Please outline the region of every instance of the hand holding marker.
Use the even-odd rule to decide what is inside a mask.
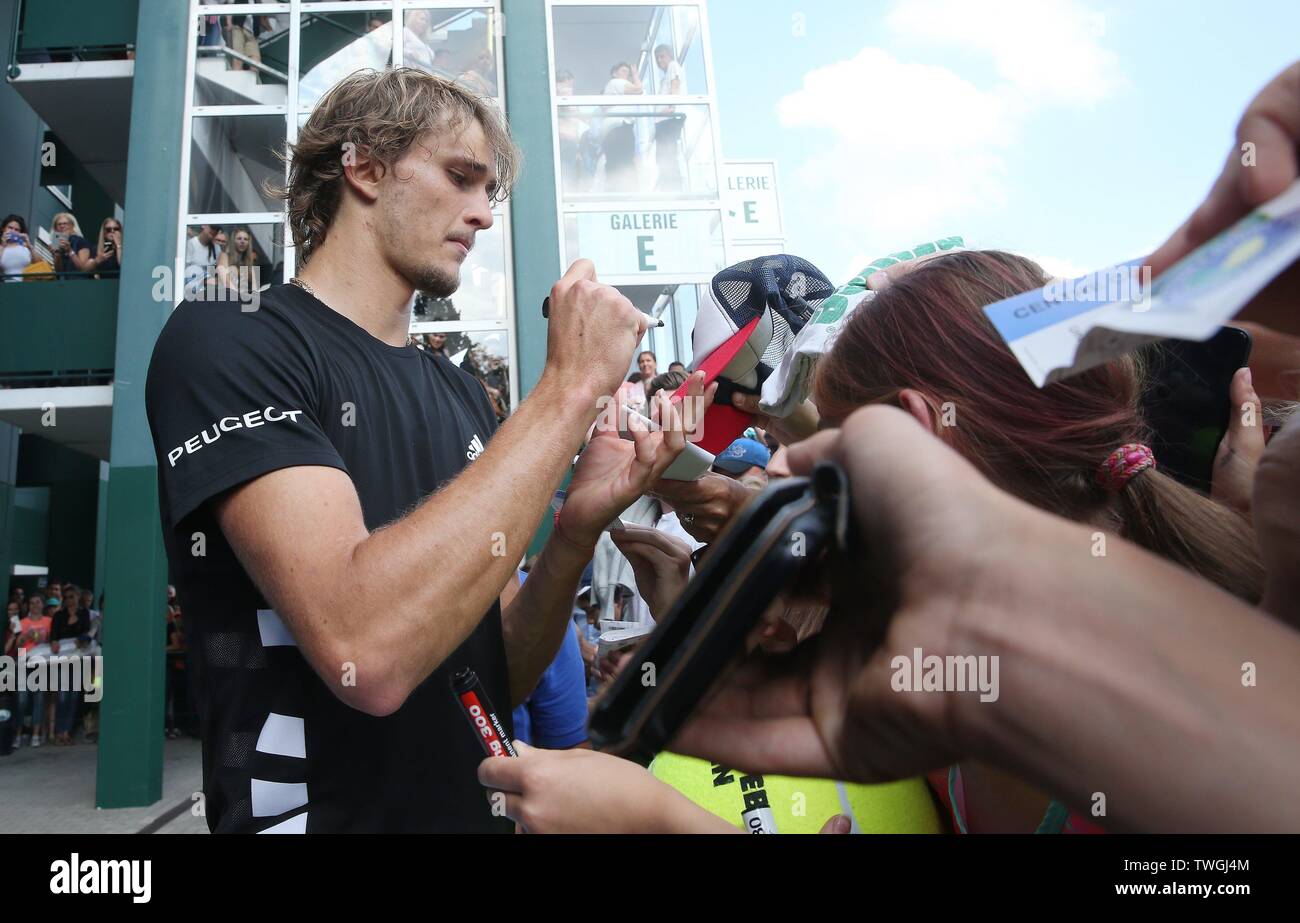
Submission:
[[[648,328],[660,328],[666,325],[664,320],[645,313],[641,312],[648,320]],[[543,318],[549,318],[550,306],[550,299],[547,295],[542,304],[542,314]]]

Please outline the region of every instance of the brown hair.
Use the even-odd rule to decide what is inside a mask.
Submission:
[[[824,418],[842,418],[864,404],[893,401],[904,387],[921,392],[938,420],[950,411],[956,418],[943,431],[944,438],[998,486],[1034,505],[1070,519],[1099,525],[1199,574],[1246,600],[1258,601],[1264,576],[1249,524],[1234,512],[1150,467],[1116,493],[1108,493],[1094,479],[1099,464],[1122,443],[1150,443],[1150,430],[1138,411],[1144,379],[1140,361],[1132,357],[1115,360],[1040,389],[1034,386],[984,314],[984,305],[1045,285],[1049,281],[1037,263],[999,251],[964,251],[934,259],[897,280],[852,315],[817,370],[813,398]]]
[[[674,393],[688,378],[687,373],[680,371],[668,371],[654,376],[650,381],[647,394],[651,397],[660,390],[667,390]]]
[[[287,202],[288,222],[300,263],[305,263],[326,237],[341,201],[345,154],[350,149],[364,151],[390,169],[425,133],[436,129],[452,137],[476,120],[481,126],[493,155],[497,184],[492,201],[504,200],[518,173],[521,157],[495,104],[450,81],[415,68],[404,67],[380,71],[364,70],[351,74],[333,87],[318,103],[290,149],[287,187],[272,191]]]

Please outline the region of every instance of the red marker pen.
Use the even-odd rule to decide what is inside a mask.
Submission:
[[[475,671],[468,667],[462,671],[453,675],[451,679],[451,687],[485,751],[487,756],[518,756],[515,751]]]

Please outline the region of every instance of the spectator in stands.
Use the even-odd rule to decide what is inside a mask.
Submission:
[[[434,49],[434,62],[433,71],[436,75],[451,79],[455,79],[455,67],[452,52],[448,49],[444,48]]]
[[[44,690],[24,690],[19,691],[18,717],[20,744],[25,743],[38,748],[43,742],[43,728],[46,702]],[[37,592],[28,599],[27,615],[21,619],[17,647],[24,651],[29,651],[36,646],[47,642],[51,629],[52,621],[40,596]]]
[[[616,116],[606,120],[603,126],[602,144],[605,156],[605,187],[607,192],[635,192],[637,185],[636,153],[637,145],[634,120],[626,116]],[[645,93],[637,75],[629,64],[622,62],[611,67],[610,79],[602,91],[603,95],[640,95]]]
[[[21,618],[22,606],[16,599],[12,599],[7,605],[6,619],[3,628],[3,644],[0,648],[5,656],[14,656],[16,652],[17,641],[21,628]]]
[[[50,635],[51,653],[75,655],[75,648],[89,638],[89,614],[80,607],[80,594],[78,588],[70,584],[63,588],[62,606],[54,615]],[[73,744],[72,732],[77,716],[80,692],[69,688],[61,688],[57,691],[55,731],[54,744],[59,745]],[[67,645],[66,641],[74,641],[73,645]]]
[[[202,46],[220,46],[224,44],[221,25],[221,17],[214,15],[200,17],[201,23],[201,31],[199,43]]]
[[[669,369],[670,372],[680,372],[684,374],[687,372],[686,366],[679,361],[670,362]]]
[[[432,353],[443,356],[447,356],[446,345],[447,334],[436,332],[427,334],[425,340],[425,346],[426,350]]]
[[[387,24],[383,19],[377,16],[372,16],[368,22],[366,30],[369,33],[381,28]]]
[[[54,238],[53,258],[55,271],[60,274],[83,273],[92,271],[94,267],[90,244],[83,236],[77,220],[71,213],[64,212],[55,215],[53,220]]]
[[[647,350],[640,353],[637,358],[637,367],[642,376],[643,381],[647,383],[657,375],[657,356],[651,351]]]
[[[202,286],[208,278],[214,275],[219,262],[220,246],[217,242],[217,237],[224,231],[220,225],[205,225],[200,226],[198,233],[187,240],[185,247],[185,280],[187,287],[196,284]]]
[[[80,607],[87,612],[89,620],[91,637],[97,640],[99,639],[102,626],[102,611],[94,607],[94,595],[93,590],[88,588],[80,590]]]
[[[117,278],[120,274],[122,251],[122,224],[114,218],[104,218],[101,223],[95,257],[91,262],[97,278]]]
[[[497,91],[496,82],[496,70],[493,55],[487,51],[483,51],[476,58],[472,66],[461,73],[456,80],[484,96],[495,96]]]
[[[587,134],[589,127],[587,119],[579,117],[577,107],[564,107],[559,110],[556,124],[559,143],[560,171],[563,191],[567,193],[585,191],[589,180],[590,171],[586,169],[582,153],[583,136]],[[557,97],[575,96],[575,77],[570,70],[562,70],[556,75],[555,92]]]
[[[88,588],[83,588],[79,593],[81,609],[87,613],[89,626],[88,637],[94,643],[101,643],[102,635],[102,610],[94,607],[94,592]],[[99,703],[89,701],[83,698],[82,704],[86,743],[93,743],[97,741],[97,734],[99,711]]]
[[[228,43],[232,50],[254,62],[261,64],[260,43],[260,35],[271,30],[271,18],[264,15],[245,14],[227,17],[229,39]],[[230,68],[234,70],[241,70],[245,68],[245,62],[239,58],[231,57]],[[249,67],[253,72],[260,82],[260,74],[257,67]],[[238,4],[246,4],[254,0],[232,0]]]
[[[22,281],[21,273],[33,262],[33,254],[25,220],[20,215],[10,214],[4,218],[2,230],[0,230],[0,272],[6,282]]]
[[[240,226],[235,229],[227,244],[222,248],[218,256],[217,273],[220,283],[224,287],[242,292],[255,291],[257,287],[255,275],[256,261],[251,232],[247,226]]]
[[[404,63],[408,66],[415,67],[430,73],[434,72],[434,54],[429,45],[431,29],[430,11],[422,9],[408,10],[405,15],[405,27],[403,31],[403,53]]]
[[[669,106],[658,109],[662,116],[655,121],[655,143],[658,172],[658,188],[663,191],[680,191],[683,186],[683,178],[679,161],[679,150],[684,123],[684,116],[676,111],[676,107]],[[655,83],[654,91],[656,95],[684,95],[688,93],[685,74],[681,64],[675,58],[669,45],[662,44],[655,48],[654,57],[657,66],[653,72]]]

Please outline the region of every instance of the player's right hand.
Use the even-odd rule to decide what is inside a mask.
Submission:
[[[616,288],[597,282],[595,268],[590,260],[578,259],[551,289],[547,351],[547,369],[570,387],[579,389],[595,398],[613,393],[623,381],[631,364],[632,354],[646,331],[648,320]]]

